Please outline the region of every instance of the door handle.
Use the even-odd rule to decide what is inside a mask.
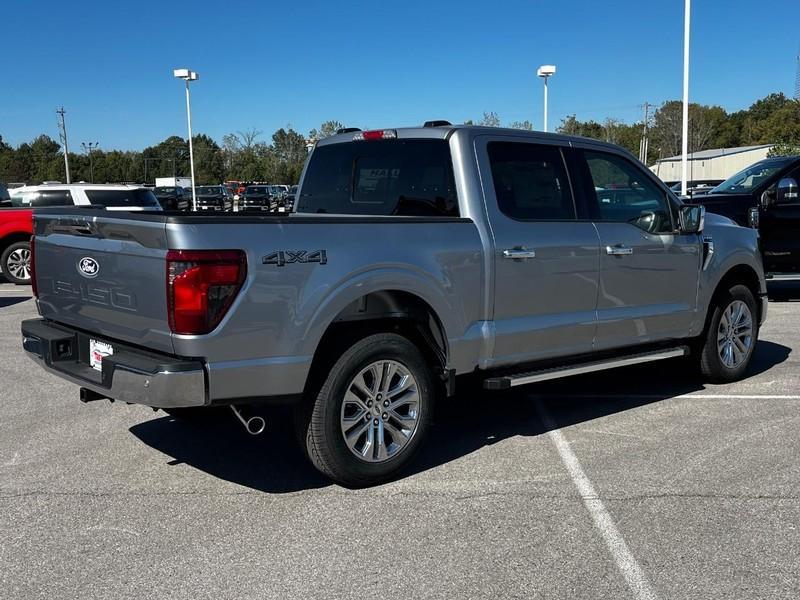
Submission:
[[[526,259],[535,258],[536,255],[535,250],[523,248],[514,248],[512,249],[506,249],[502,251],[503,258],[517,260],[521,260]]]
[[[613,246],[607,246],[606,251],[608,255],[613,255],[617,256],[626,255],[633,255],[633,248],[622,244],[617,244]]]

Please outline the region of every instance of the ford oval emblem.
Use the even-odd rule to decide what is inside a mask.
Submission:
[[[100,267],[98,262],[94,259],[90,257],[82,257],[77,264],[77,271],[83,276],[89,278],[95,278],[99,273]]]

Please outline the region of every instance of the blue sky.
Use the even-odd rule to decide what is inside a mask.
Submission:
[[[534,72],[539,64],[557,64],[558,71],[550,86],[550,128],[568,114],[601,120],[607,116],[633,122],[641,113],[640,105],[681,97],[683,0],[665,0],[457,1],[350,2],[324,1],[264,1],[124,2],[3,0],[2,18],[5,43],[0,58],[0,136],[15,145],[43,132],[57,138],[55,107],[64,105],[72,148],[82,141],[99,141],[102,148],[140,149],[174,134],[185,136],[185,112],[182,83],[172,78],[172,68],[185,66],[200,72],[201,80],[192,87],[194,129],[220,140],[225,133],[256,127],[267,137],[277,128],[288,124],[304,133],[329,118],[360,127],[411,125],[436,117],[458,122],[480,118],[483,111],[496,111],[504,122],[528,119],[539,129],[542,119],[542,87]],[[776,90],[792,95],[799,39],[797,0],[697,0],[693,2],[691,100],[735,110],[749,106],[754,100]]]

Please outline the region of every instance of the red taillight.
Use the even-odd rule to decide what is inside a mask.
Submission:
[[[34,297],[38,298],[38,291],[36,279],[35,268],[35,235],[30,237],[30,275],[31,279],[32,293]]]
[[[398,136],[395,130],[372,130],[355,133],[353,137],[353,141],[366,141],[386,139],[394,139]]]
[[[183,334],[204,334],[213,330],[221,321],[241,288],[246,276],[246,256],[242,250],[169,250],[167,254],[167,292],[170,330],[174,333]]]

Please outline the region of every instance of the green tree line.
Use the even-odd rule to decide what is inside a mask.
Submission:
[[[253,130],[225,135],[221,145],[205,134],[193,136],[193,146],[196,181],[200,184],[219,183],[226,180],[262,181],[291,184],[297,183],[307,156],[305,136],[290,128],[281,128],[272,135],[271,143],[258,140],[261,132]],[[102,182],[153,182],[156,177],[188,176],[190,171],[188,140],[177,136],[171,136],[159,143],[140,151],[93,149],[90,154],[69,152],[71,181]],[[4,142],[0,135],[0,181],[13,182],[39,183],[43,181],[65,181],[65,165],[61,145],[47,135],[40,135],[30,142],[21,144],[15,148]]]
[[[205,134],[193,136],[196,180],[200,183],[217,183],[227,180],[258,181],[293,184],[297,183],[307,156],[306,137],[288,126],[274,132],[269,140],[262,139],[262,131],[255,129],[226,134],[220,144]],[[771,154],[800,154],[800,101],[788,98],[782,93],[773,93],[753,103],[749,108],[729,113],[720,106],[689,104],[689,152],[707,149],[762,144],[777,144]],[[157,177],[189,175],[189,152],[187,139],[172,135],[156,145],[137,151],[94,149],[91,154],[70,152],[69,158],[72,181],[119,182],[152,182]],[[0,139],[0,181],[36,183],[48,180],[65,181],[65,171],[62,150],[58,142],[44,134],[14,148]],[[621,145],[637,156],[644,129],[644,122],[626,123],[610,117],[600,122],[593,120],[581,121],[573,114],[562,119],[557,132],[599,139]],[[648,164],[654,163],[657,159],[680,154],[682,110],[681,101],[671,100],[660,105],[648,121]],[[332,119],[309,131],[308,137],[314,141],[334,134],[343,124]],[[496,112],[484,112],[477,124],[498,127],[503,124]],[[507,123],[508,127],[532,130],[534,125],[529,121]]]
[[[689,153],[707,149],[766,144],[777,144],[770,154],[800,154],[800,101],[788,98],[782,93],[773,93],[755,102],[747,109],[729,113],[719,106],[689,103]],[[676,100],[663,103],[657,108],[648,123],[648,150],[647,163],[652,164],[658,159],[681,154],[682,134],[682,103]],[[609,118],[602,122],[578,120],[574,114],[562,119],[558,129],[560,133],[583,136],[611,142],[625,147],[635,155],[639,156],[639,146],[644,130],[644,122],[630,124]]]

